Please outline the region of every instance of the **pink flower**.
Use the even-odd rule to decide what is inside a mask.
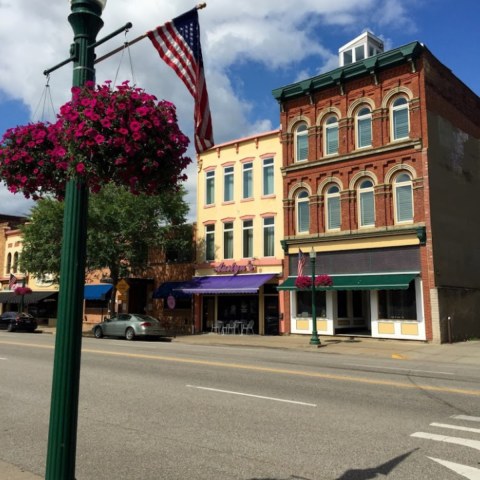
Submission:
[[[85,170],[85,165],[82,163],[78,163],[75,168],[77,173],[83,173]]]
[[[95,136],[95,141],[97,144],[101,144],[104,143],[105,139],[105,137],[103,135],[99,134]]]

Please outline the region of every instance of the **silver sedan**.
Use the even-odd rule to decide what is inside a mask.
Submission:
[[[147,315],[127,313],[115,315],[94,326],[92,330],[95,337],[100,338],[106,336],[123,337],[129,340],[133,340],[138,337],[161,337],[168,336],[166,330],[162,328],[160,322],[155,318]]]

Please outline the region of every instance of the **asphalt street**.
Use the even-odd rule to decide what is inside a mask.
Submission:
[[[456,464],[464,468],[478,468],[479,418],[480,376],[478,366],[466,353],[475,347],[474,343],[442,346],[344,340],[328,343],[322,338],[322,348],[314,349],[303,343],[306,337],[280,340],[276,337],[224,338],[218,334],[175,339],[171,342],[128,342],[120,340],[84,338],[83,343],[77,455],[77,480],[98,479],[276,479],[365,479],[385,476],[396,479],[459,479]],[[1,398],[4,404],[16,406],[0,413],[1,425],[0,479],[31,480],[43,477],[46,451],[54,335],[9,334],[0,331]]]

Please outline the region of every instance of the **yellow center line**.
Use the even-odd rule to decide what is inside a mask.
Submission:
[[[348,375],[342,375],[277,368],[215,361],[189,359],[159,355],[132,353],[107,351],[82,348],[82,353],[140,359],[162,361],[166,362],[208,366],[267,373],[286,375],[292,375],[312,378],[351,382],[365,384],[386,386],[406,389],[458,394],[463,395],[480,396],[480,390],[474,390],[458,388],[442,387],[385,380],[378,380],[361,377],[355,377]],[[50,346],[15,342],[6,342],[0,341],[1,344],[50,349],[54,350],[54,346]]]

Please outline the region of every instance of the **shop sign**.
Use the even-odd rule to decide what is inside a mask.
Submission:
[[[223,262],[214,268],[215,273],[230,273],[236,275],[239,273],[251,272],[255,271],[255,267],[251,261],[248,261],[246,265],[240,265],[234,262],[232,265],[228,265]]]
[[[176,304],[175,297],[173,295],[169,295],[167,298],[167,304],[170,309],[174,309]]]

